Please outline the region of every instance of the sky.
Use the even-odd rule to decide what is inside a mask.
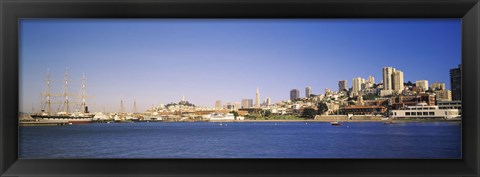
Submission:
[[[44,99],[41,95],[46,89],[45,82],[48,69],[52,80],[51,93],[63,93],[64,70],[68,67],[70,91],[77,101],[81,88],[81,78],[84,73],[86,80],[87,105],[91,111],[119,111],[122,99],[127,111],[133,111],[133,99],[137,101],[137,110],[145,110],[155,105],[177,102],[184,96],[186,100],[197,105],[213,107],[217,99],[225,102],[240,102],[243,98],[255,99],[256,87],[260,90],[261,102],[269,96],[273,102],[289,99],[289,91],[294,88],[300,90],[301,97],[305,95],[305,87],[311,86],[314,94],[323,94],[326,87],[338,91],[338,80],[347,80],[350,88],[353,78],[374,76],[376,84],[382,80],[382,67],[389,66],[404,71],[404,81],[428,80],[430,84],[436,81],[443,82],[450,88],[449,69],[457,67],[461,61],[461,19],[274,19],[20,19],[20,112],[38,111],[45,108],[41,104]]]

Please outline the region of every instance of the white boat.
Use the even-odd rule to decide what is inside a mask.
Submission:
[[[438,118],[450,120],[461,119],[461,117],[458,109],[441,109],[440,110],[438,106],[430,106],[425,103],[419,103],[415,106],[407,106],[402,108],[398,110],[393,110],[389,111],[389,118],[402,119],[414,118],[429,119],[438,119]]]
[[[100,113],[96,113],[93,118],[94,121],[99,121],[110,120],[109,116],[106,116],[108,115],[101,113],[103,112],[98,112]]]

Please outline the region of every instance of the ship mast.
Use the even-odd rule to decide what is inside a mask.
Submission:
[[[121,100],[120,111],[120,113],[124,113],[124,109],[123,100]]]
[[[81,107],[82,113],[85,113],[86,112],[85,108],[86,110],[86,103],[85,99],[86,95],[85,84],[85,76],[83,73],[82,80],[82,86],[81,101]]]
[[[50,71],[51,70],[47,69],[47,79],[46,83],[47,87],[46,94],[47,101],[46,99],[47,107],[47,114],[51,114],[51,99],[50,95],[51,97],[50,92]]]
[[[66,68],[65,71],[65,89],[64,93],[65,99],[65,113],[68,114],[69,112],[69,102],[68,97],[69,99],[68,94],[68,68]]]
[[[134,103],[133,114],[137,113],[136,112],[136,99],[134,97]]]

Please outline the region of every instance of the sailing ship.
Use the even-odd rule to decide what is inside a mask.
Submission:
[[[50,76],[50,72],[48,69],[47,74],[46,87],[47,87],[46,91],[44,95],[46,99],[45,100],[46,109],[42,109],[40,113],[32,114],[31,117],[37,121],[68,121],[68,123],[76,124],[81,123],[89,123],[93,121],[94,114],[90,114],[87,107],[86,102],[85,77],[83,74],[82,80],[81,103],[81,110],[70,111],[70,107],[73,102],[69,101],[69,92],[68,68],[65,72],[64,83],[65,83],[64,88],[64,93],[57,95],[50,93],[51,83]],[[52,100],[51,102],[53,96],[58,96],[64,98],[64,102],[59,102],[63,104],[63,111],[53,112],[52,109]]]

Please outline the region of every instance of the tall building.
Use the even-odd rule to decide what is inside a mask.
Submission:
[[[253,99],[242,99],[241,103],[241,107],[244,108],[249,108],[253,107]]]
[[[339,87],[338,91],[348,90],[347,85],[347,80],[340,80],[338,83],[338,87]]]
[[[271,100],[268,96],[265,101],[265,106],[269,106],[271,104]]]
[[[218,110],[222,109],[222,104],[221,100],[217,100],[215,103],[215,109]]]
[[[370,75],[368,78],[367,82],[372,83],[372,84],[376,82],[375,81],[374,77]]]
[[[441,82],[435,82],[431,85],[431,89],[435,91],[438,90],[443,90],[447,89],[445,87],[445,83]]]
[[[299,98],[300,94],[299,90],[295,89],[292,89],[290,92],[290,100],[292,100],[292,101]]]
[[[392,80],[393,76],[393,74],[396,69],[392,67],[385,67],[382,69],[383,83],[383,90],[392,90],[393,88],[392,84],[393,84]]]
[[[452,100],[461,100],[461,88],[462,90],[461,81],[461,64],[456,68],[450,69],[450,79],[452,96]]]
[[[404,89],[404,76],[402,71],[398,70],[396,70],[397,71],[394,71],[393,76],[393,80],[392,80],[393,82],[392,87],[393,85],[393,90],[397,93],[401,93]]]
[[[259,108],[260,106],[260,95],[259,90],[257,87],[256,94],[255,107]]]
[[[352,91],[354,95],[361,91],[363,80],[364,82],[364,79],[360,77],[356,77],[358,78],[354,78],[352,82]]]
[[[368,78],[368,79],[365,83],[365,88],[372,88],[374,86],[375,82],[375,81],[374,77],[370,75]]]
[[[423,92],[428,90],[428,80],[418,80],[414,83],[416,83],[416,87],[421,89],[422,91]]]
[[[310,96],[312,93],[312,88],[309,86],[305,88],[305,96],[306,98],[310,97]]]

